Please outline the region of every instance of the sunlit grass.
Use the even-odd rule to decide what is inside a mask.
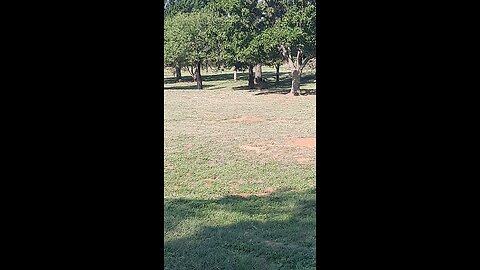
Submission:
[[[315,269],[316,234],[315,229],[316,202],[315,197],[315,148],[290,146],[288,142],[294,138],[316,137],[315,118],[315,95],[296,97],[274,94],[257,95],[257,91],[250,92],[234,88],[245,85],[244,79],[237,82],[227,79],[215,81],[207,78],[222,78],[223,74],[207,74],[205,83],[207,91],[189,90],[192,82],[166,84],[164,96],[164,237],[164,269]]]

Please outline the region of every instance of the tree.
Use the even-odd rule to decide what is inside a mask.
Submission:
[[[260,6],[258,0],[218,0],[216,1],[210,1],[207,7],[220,17],[224,17],[226,21],[225,28],[225,42],[222,47],[223,57],[226,65],[234,67],[234,71],[245,68],[248,68],[248,87],[252,89],[255,85],[254,66],[259,64],[259,50],[251,45],[252,40],[264,30],[264,23],[262,19],[262,11]]]
[[[170,60],[169,66],[174,67],[176,76],[175,81],[178,82],[181,78],[181,71],[184,66],[191,73],[193,81],[195,81],[194,70],[193,66],[188,65],[188,63],[184,63],[183,61],[177,62],[181,59],[176,55],[181,52],[181,48],[177,47],[183,45],[175,40],[176,31],[178,31],[178,20],[171,24],[168,24],[168,20],[174,18],[176,14],[183,13],[187,13],[200,10],[207,5],[208,0],[164,0],[165,31],[169,30],[171,32],[167,35],[163,34],[165,38],[169,35],[173,35],[174,37],[172,42],[166,42],[164,46],[170,45],[171,47],[167,49],[164,53],[171,53],[165,58]]]
[[[184,33],[182,33],[177,30],[181,27],[183,15],[173,16],[165,18],[164,29],[164,66],[175,68],[175,82],[178,82],[181,78],[181,69],[188,65],[188,48],[184,45],[185,38]]]
[[[292,84],[290,94],[299,95],[301,76],[304,68],[311,60],[315,59],[316,53],[316,5],[315,1],[309,0],[300,0],[292,1],[265,1],[265,15],[273,25],[263,31],[261,35],[257,37],[256,43],[261,44],[265,55],[270,55],[274,52],[279,51],[283,58],[287,61],[292,77]]]
[[[179,13],[189,13],[194,11],[198,11],[202,9],[207,5],[208,1],[209,0],[164,0],[164,16],[166,17],[173,16]]]
[[[179,62],[193,67],[194,76],[197,83],[197,89],[203,89],[201,73],[202,64],[209,62],[215,62],[220,59],[219,54],[224,35],[222,25],[224,25],[224,19],[220,17],[215,16],[206,10],[187,13],[178,13],[172,19],[172,30],[170,30],[169,39],[165,38],[165,42],[169,42],[168,48],[173,52],[178,52],[169,54]]]
[[[277,70],[276,82],[278,83],[280,63],[285,60],[288,64],[292,79],[291,95],[299,95],[301,77],[303,70],[316,55],[316,3],[312,0],[164,0],[166,17],[165,40],[165,64],[176,68],[179,75],[182,67],[187,67],[197,83],[197,88],[202,89],[201,66],[217,66],[222,65],[234,68],[234,80],[236,76],[236,71],[248,68],[248,87],[252,88],[261,83],[261,65],[265,64],[274,65]]]

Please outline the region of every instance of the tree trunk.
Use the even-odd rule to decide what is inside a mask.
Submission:
[[[237,81],[237,67],[234,67],[234,75],[233,73],[234,77],[234,81]]]
[[[175,82],[177,82],[181,81],[181,76],[182,78],[181,71],[181,67],[177,66],[175,68]]]
[[[261,64],[257,64],[255,67],[255,77],[254,81],[256,85],[260,88],[261,88],[262,78],[262,68]]]
[[[197,89],[202,90],[200,89],[204,89],[203,88],[201,73],[201,64],[199,61],[196,65],[195,75],[197,84]]]
[[[249,70],[248,83],[248,88],[250,89],[254,89],[254,80],[253,65],[249,65],[248,70]]]
[[[291,90],[289,94],[296,96],[300,95],[299,94],[300,86],[300,73],[298,69],[294,69],[292,72],[292,85]]]
[[[278,85],[279,81],[279,69],[280,65],[278,63],[276,66],[275,64],[276,72],[276,80],[275,84]]]

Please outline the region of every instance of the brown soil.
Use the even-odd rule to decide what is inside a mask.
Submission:
[[[312,137],[308,138],[301,138],[292,140],[286,143],[290,146],[305,147],[312,148],[316,148],[316,139],[315,137]]]

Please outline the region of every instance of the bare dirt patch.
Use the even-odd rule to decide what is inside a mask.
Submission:
[[[292,146],[299,147],[316,148],[316,139],[315,137],[312,137],[308,138],[300,138],[288,141],[287,144],[287,145]]]

